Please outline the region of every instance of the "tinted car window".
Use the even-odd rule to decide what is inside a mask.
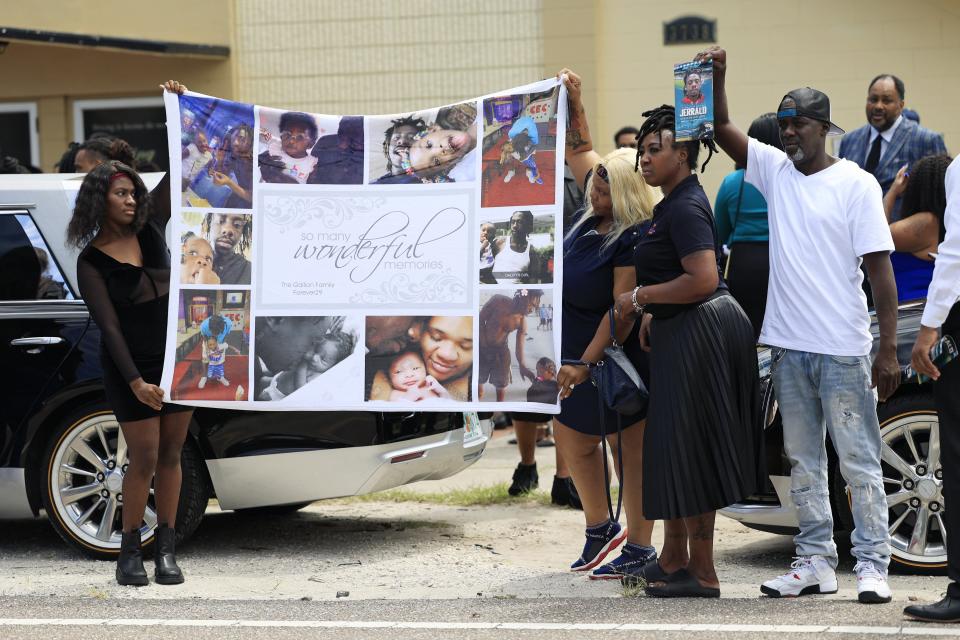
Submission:
[[[23,301],[41,299],[75,299],[66,283],[57,263],[34,222],[28,214],[0,215],[0,301]]]

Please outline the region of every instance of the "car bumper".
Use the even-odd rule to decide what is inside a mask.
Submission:
[[[221,508],[226,510],[299,503],[376,492],[417,481],[442,479],[453,475],[473,464],[481,457],[492,430],[491,420],[481,420],[479,430],[470,433],[465,441],[465,429],[460,429],[415,439],[383,445],[283,453],[224,459],[207,460],[207,467]]]
[[[746,526],[763,530],[798,530],[799,526],[797,515],[790,498],[790,476],[769,476],[776,491],[780,503],[736,503],[720,510],[721,514],[727,517],[740,522]]]
[[[0,519],[33,518],[34,514],[30,506],[27,496],[25,477],[25,469],[12,467],[10,468],[0,468]]]

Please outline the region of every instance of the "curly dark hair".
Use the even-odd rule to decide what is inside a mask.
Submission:
[[[112,177],[118,173],[124,174],[134,183],[134,197],[137,203],[135,216],[129,227],[132,234],[140,231],[150,215],[148,191],[138,174],[129,166],[118,161],[107,161],[89,172],[81,185],[72,217],[67,227],[67,242],[82,249],[96,236],[107,213],[107,195],[109,191]]]
[[[937,217],[939,228],[939,240],[943,241],[945,234],[945,228],[944,219],[946,207],[946,198],[945,179],[947,168],[953,159],[947,154],[939,154],[924,157],[918,160],[910,167],[909,179],[901,201],[900,213],[901,219],[920,212],[931,212]]]
[[[660,133],[667,130],[675,133],[676,128],[675,121],[675,110],[673,106],[664,104],[654,109],[643,112],[642,116],[646,118],[637,135],[637,142],[641,142],[649,133]],[[688,153],[687,162],[690,169],[696,170],[701,143],[708,149],[708,156],[700,169],[703,173],[713,154],[718,152],[713,138],[672,143],[674,148],[684,147]],[[638,145],[634,171],[638,171],[641,154],[641,145]]]
[[[413,127],[419,133],[427,129],[427,123],[421,118],[411,115],[391,120],[391,126],[386,129],[383,145],[383,151],[386,158],[388,172],[393,170],[392,165],[388,154],[388,150],[393,133],[398,128],[406,126]]]
[[[81,143],[77,151],[85,151],[96,156],[100,162],[105,162],[109,160],[115,160],[131,167],[135,165],[135,151],[132,146],[123,139],[102,134],[96,134],[85,142]]]

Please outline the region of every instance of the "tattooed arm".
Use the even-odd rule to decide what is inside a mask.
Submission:
[[[558,75],[563,80],[568,93],[568,115],[569,123],[567,129],[565,158],[573,173],[578,185],[585,187],[584,182],[587,174],[601,159],[600,155],[594,151],[587,120],[581,97],[581,78],[569,69],[562,69]]]

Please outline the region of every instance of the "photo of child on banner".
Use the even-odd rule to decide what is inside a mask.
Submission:
[[[479,266],[480,284],[533,284],[553,282],[553,258],[555,242],[555,215],[551,213],[534,214],[531,210],[508,211],[499,210],[485,213],[486,218],[480,228],[480,262]]]
[[[353,354],[358,340],[357,319],[346,316],[257,316],[255,323],[255,399],[265,401],[280,401],[302,388],[315,379],[325,374]]]
[[[181,244],[181,264],[180,284],[198,284],[249,285],[251,280],[252,234],[252,215],[227,212],[216,212],[182,211],[180,240]]]
[[[553,305],[552,290],[528,289],[481,291],[480,327],[478,399],[483,402],[524,401],[545,402],[554,405],[557,400],[556,391],[549,398],[544,389],[555,385],[556,364],[552,328],[531,332],[531,327],[541,328],[539,313],[542,305]],[[494,394],[489,392],[488,384],[493,387]],[[528,393],[537,399],[528,399]]]
[[[180,291],[177,333],[176,362],[174,370],[172,400],[246,400],[249,387],[249,341],[250,291],[185,289]]]
[[[473,359],[473,318],[469,316],[417,316],[399,317],[371,316],[367,318],[366,333],[367,355],[366,359],[367,401],[420,402],[436,400],[470,401],[471,395],[471,383]]]
[[[447,182],[475,182],[477,178],[476,153],[478,129],[477,107],[475,102],[467,102],[436,109],[395,116],[368,117],[370,142],[368,182],[372,184],[413,184]],[[375,149],[377,140],[382,140],[381,150]]]
[[[712,84],[713,66],[712,60],[680,63],[674,66],[676,141],[682,141],[714,139],[714,120]]]
[[[261,182],[284,184],[362,184],[364,155],[363,118],[359,116],[323,116],[299,112],[260,108],[259,150],[258,161]]]
[[[250,209],[252,204],[254,125],[253,105],[191,95],[180,95],[179,99],[181,116],[181,179],[182,205],[186,207]]]
[[[483,100],[484,132],[481,207],[495,207],[520,205],[555,204],[555,178],[557,115],[559,87],[547,92],[510,95]]]

